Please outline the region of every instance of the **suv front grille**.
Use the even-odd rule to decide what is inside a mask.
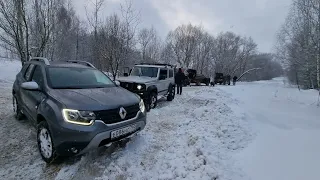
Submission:
[[[136,86],[137,88],[137,83],[132,83],[124,82],[120,82],[120,86],[132,92],[136,92],[137,91]]]
[[[133,105],[124,107],[127,113],[125,118],[123,119],[119,116],[120,107],[115,109],[108,110],[96,111],[94,112],[96,116],[96,120],[102,120],[104,123],[109,124],[117,123],[123,121],[134,118],[136,116],[140,109],[139,104],[137,104]]]

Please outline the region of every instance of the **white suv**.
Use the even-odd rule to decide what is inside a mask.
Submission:
[[[174,66],[167,64],[138,64],[130,71],[130,75],[125,77],[120,77],[117,79],[120,83],[120,86],[126,89],[139,95],[144,101],[146,107],[148,111],[156,107],[158,99],[162,97],[166,97],[168,101],[172,101],[175,96],[175,89],[174,70]]]

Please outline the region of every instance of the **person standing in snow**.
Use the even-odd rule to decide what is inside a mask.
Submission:
[[[185,79],[185,77],[184,73],[183,73],[181,68],[180,67],[176,75],[175,76],[175,82],[177,86],[177,94],[181,94],[180,95],[182,94],[182,89],[183,83]]]
[[[228,75],[226,77],[227,84],[230,85],[231,83],[231,77],[232,76]]]
[[[235,85],[237,80],[237,76],[234,76],[233,79],[233,85]]]

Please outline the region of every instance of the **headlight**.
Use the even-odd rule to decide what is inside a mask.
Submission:
[[[137,85],[137,89],[140,90],[142,89],[142,85]]]
[[[141,98],[139,105],[140,109],[142,113],[145,113],[145,106],[143,101]]]
[[[90,111],[81,111],[69,109],[63,109],[62,112],[64,120],[70,123],[81,125],[87,125],[85,126],[92,125],[94,122],[95,118],[96,118],[94,113]]]

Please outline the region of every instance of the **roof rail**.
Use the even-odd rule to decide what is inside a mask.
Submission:
[[[80,64],[82,64],[92,68],[94,68],[96,67],[92,64],[86,61],[82,61],[72,60],[68,60],[65,62]]]
[[[139,63],[134,65],[151,65],[164,66],[169,66],[174,67],[174,66],[170,64],[160,63]]]
[[[31,56],[30,61],[36,61],[45,63],[46,65],[50,65],[50,63],[48,59],[43,57],[32,57]]]

